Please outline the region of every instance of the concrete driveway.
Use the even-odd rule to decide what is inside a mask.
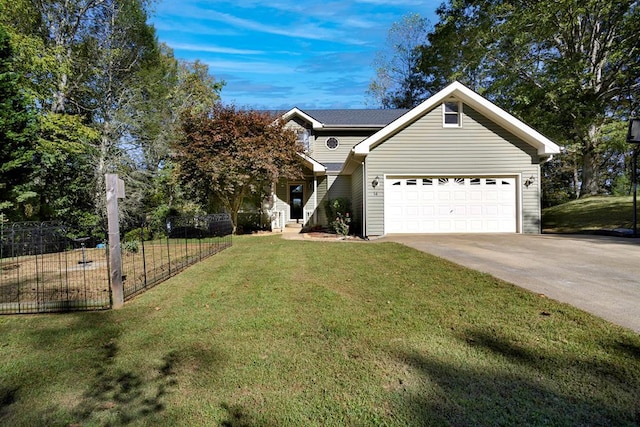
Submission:
[[[378,240],[397,242],[494,276],[529,290],[569,304],[640,333],[640,239],[634,239],[603,236],[571,235],[476,234],[466,235],[458,234],[433,235],[388,235]]]

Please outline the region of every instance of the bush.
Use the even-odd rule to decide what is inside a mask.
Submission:
[[[627,196],[631,194],[632,190],[632,185],[630,177],[626,174],[621,174],[623,175],[619,175],[615,178],[612,190],[612,194],[615,196]]]
[[[125,233],[122,239],[123,242],[130,242],[147,241],[152,240],[152,233],[150,227],[145,227],[143,228],[136,228],[129,231]]]
[[[349,234],[351,221],[351,217],[350,213],[351,207],[351,201],[347,198],[337,198],[332,200],[328,200],[325,204],[325,209],[329,223],[331,229],[341,236],[345,236]]]
[[[127,252],[132,253],[137,253],[139,249],[139,244],[137,240],[132,240],[128,241],[124,241],[122,244],[122,248]]]

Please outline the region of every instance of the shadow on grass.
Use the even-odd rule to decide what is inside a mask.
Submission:
[[[226,420],[222,421],[221,426],[226,427],[252,427],[260,425],[254,417],[250,415],[242,406],[238,405],[229,405],[225,403],[221,404],[222,409],[226,411],[228,415]]]
[[[164,410],[163,399],[177,383],[174,369],[178,359],[176,352],[169,352],[164,356],[161,366],[154,370],[153,376],[147,378],[133,371],[115,367],[114,362],[118,352],[117,343],[110,341],[101,348],[100,356],[95,360],[95,379],[72,413],[74,419],[79,422],[101,420],[106,424],[114,424],[123,425],[160,413]]]
[[[110,312],[93,313],[67,314],[63,316],[76,316],[73,322],[53,322],[28,331],[25,335],[33,352],[30,356],[34,361],[33,369],[17,373],[10,378],[0,379],[0,424],[6,422],[24,425],[124,425],[132,423],[157,424],[161,422],[165,399],[177,385],[176,367],[181,360],[177,351],[167,351],[160,358],[145,360],[146,355],[142,350],[133,355],[136,366],[128,367],[121,361],[129,355],[123,355],[118,343],[124,327],[119,318]],[[34,410],[28,396],[35,396],[39,399],[43,395],[47,395],[45,406]],[[67,352],[60,352],[58,348],[66,348]],[[39,387],[43,391],[33,391]],[[134,351],[128,348],[127,353]]]
[[[17,394],[20,388],[16,387],[8,387],[0,386],[0,421],[6,412],[10,410],[11,405],[17,400]]]
[[[418,424],[425,425],[437,424],[486,426],[505,425],[639,425],[640,415],[636,393],[640,385],[625,367],[599,359],[584,360],[525,349],[506,338],[472,330],[460,338],[476,351],[487,352],[493,359],[497,355],[505,357],[504,364],[479,367],[466,366],[458,361],[447,362],[416,350],[407,350],[394,353],[397,359],[407,365],[421,377],[422,387],[428,387],[431,392],[421,388],[406,390],[401,403],[409,412],[408,417],[419,420]],[[633,345],[629,351],[634,359],[638,349]],[[437,399],[432,396],[435,388]]]
[[[615,351],[621,352],[626,354],[630,357],[637,359],[638,363],[640,363],[640,345],[630,342],[630,340],[620,339],[610,343],[606,343],[603,345],[607,346]],[[640,402],[638,410],[640,411]]]

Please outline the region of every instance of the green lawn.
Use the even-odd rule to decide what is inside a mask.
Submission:
[[[382,243],[287,241],[277,236],[235,238],[233,247],[190,268],[130,302],[120,311],[53,315],[0,317],[0,425],[22,426],[177,425],[185,426],[504,425],[637,425],[640,421],[640,336],[582,312],[492,278],[396,244]]]
[[[612,230],[618,228],[632,228],[633,220],[633,209],[632,197],[597,196],[576,200],[560,205],[544,209],[542,219],[544,232],[573,233],[589,233],[598,230]]]

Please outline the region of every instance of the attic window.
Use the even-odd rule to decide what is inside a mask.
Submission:
[[[338,148],[339,144],[339,143],[338,139],[334,137],[331,137],[327,139],[325,143],[327,148],[330,150],[334,150]]]
[[[310,148],[310,134],[309,130],[305,129],[300,129],[296,131],[297,136],[297,140],[304,148],[304,152],[309,152]]]
[[[462,104],[458,102],[443,102],[443,127],[461,127],[462,125],[461,115],[462,109]]]

